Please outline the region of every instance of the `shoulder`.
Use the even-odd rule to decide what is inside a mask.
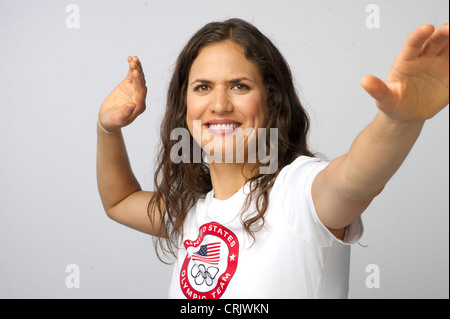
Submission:
[[[312,182],[315,176],[329,164],[329,161],[324,160],[316,157],[303,156],[299,156],[290,164],[285,166],[280,172],[275,182],[274,187],[281,187],[290,184],[293,186],[292,184]]]
[[[290,164],[285,166],[279,173],[271,191],[271,199],[273,203],[278,203],[286,214],[295,214],[299,211],[304,212],[310,209],[311,188],[315,178],[328,164],[328,162],[318,158],[306,156],[299,156]]]

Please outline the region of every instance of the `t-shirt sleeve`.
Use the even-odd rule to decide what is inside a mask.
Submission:
[[[330,246],[336,243],[347,245],[355,244],[361,237],[363,233],[363,224],[360,216],[350,225],[346,229],[344,240],[337,239],[321,221],[318,216],[313,202],[311,188],[314,180],[318,173],[326,167],[329,162],[314,158],[302,156],[284,168],[277,179],[277,190],[284,198],[284,214],[287,220],[288,226],[300,237],[304,240],[314,245],[325,246]]]

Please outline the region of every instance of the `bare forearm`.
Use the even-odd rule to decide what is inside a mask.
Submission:
[[[345,196],[354,200],[367,199],[375,196],[379,194],[391,178],[400,167],[406,158],[416,141],[424,124],[424,121],[394,121],[388,118],[383,112],[379,112],[371,124],[365,128],[355,140],[347,154],[337,160],[336,164],[339,169],[340,174],[338,174],[342,191]]]
[[[100,196],[104,207],[107,212],[113,207],[134,192],[141,190],[140,186],[135,177],[131,169],[123,137],[121,132],[111,135],[106,134],[97,127],[97,182]]]

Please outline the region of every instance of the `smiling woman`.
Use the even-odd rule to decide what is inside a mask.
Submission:
[[[166,112],[161,127],[161,146],[154,180],[156,189],[152,192],[142,191],[131,170],[121,130],[145,110],[146,85],[142,65],[137,57],[129,58],[129,71],[126,77],[106,99],[100,110],[98,124],[97,180],[102,201],[108,216],[120,223],[154,236],[158,256],[173,254],[175,262],[169,296],[173,298],[346,298],[348,293],[350,246],[362,236],[363,228],[360,216],[383,188],[402,163],[419,135],[425,120],[431,118],[448,104],[448,24],[437,29],[427,24],[412,32],[387,78],[386,83],[372,76],[364,76],[361,84],[375,100],[380,111],[371,124],[357,137],[348,153],[329,162],[314,158],[307,145],[309,121],[296,93],[290,69],[285,60],[273,43],[251,24],[239,19],[208,23],[188,41],[178,58],[168,92]],[[277,156],[275,171],[260,171],[267,164],[261,155],[256,161],[249,160],[254,139],[258,140],[258,154]],[[177,146],[177,132],[188,140],[189,148],[203,150],[205,156],[198,156],[198,152],[189,152],[183,160],[174,161],[174,156],[182,149]],[[259,134],[242,134],[244,161],[237,161],[238,144],[237,133],[257,130]],[[228,162],[209,152],[210,148],[234,154]],[[260,135],[259,130],[272,133]]]
[[[300,155],[311,156],[306,143],[309,120],[295,92],[290,69],[285,60],[273,43],[249,23],[238,19],[232,19],[224,22],[210,23],[196,33],[185,46],[178,59],[169,89],[166,113],[161,126],[161,138],[162,144],[157,171],[155,175],[156,193],[149,206],[150,211],[157,209],[172,229],[173,240],[166,242],[171,253],[178,243],[186,216],[194,204],[214,188],[214,197],[218,199],[228,199],[248,182],[252,189],[246,207],[254,197],[260,204],[257,208],[256,215],[243,221],[244,229],[252,236],[262,225],[268,200],[268,193],[278,172]],[[278,166],[272,174],[258,174],[262,162],[252,163],[211,163],[207,162],[197,163],[191,158],[188,164],[174,165],[170,158],[170,151],[176,142],[169,139],[171,132],[178,128],[188,128],[191,133],[190,145],[197,143],[204,151],[207,144],[216,150],[221,147],[223,156],[227,153],[225,145],[232,145],[235,155],[238,142],[230,143],[225,140],[229,131],[221,129],[218,124],[232,125],[243,130],[264,128],[269,132],[271,128],[277,128],[277,158]],[[248,144],[254,143],[250,138],[258,138],[256,133],[245,140],[244,157],[248,159]],[[218,136],[213,140],[216,145],[212,147],[209,139],[196,137],[205,137],[205,131]],[[273,149],[273,141],[268,133],[264,139],[268,150]],[[163,198],[172,193],[175,198],[185,197],[184,201],[174,200],[169,202]],[[201,134],[195,134],[194,121],[201,121]]]
[[[207,80],[194,80],[187,94],[187,122],[189,129],[193,135],[193,121],[198,120],[202,122],[202,136],[205,129],[214,135],[223,135],[223,139],[215,137],[222,147],[221,154],[226,154],[225,145],[234,146],[230,151],[236,150],[236,143],[223,141],[229,137],[233,138],[232,134],[238,127],[242,130],[264,128],[266,120],[266,92],[263,80],[257,65],[246,59],[244,50],[232,41],[228,40],[203,48],[193,64],[188,79],[209,79]],[[204,149],[207,141],[195,141]],[[216,189],[216,196],[225,191]],[[211,163],[210,167],[211,173],[215,172]],[[196,86],[199,81],[204,84]],[[244,151],[248,146],[244,144]],[[199,92],[198,87],[203,89]],[[249,170],[250,166],[245,168]]]

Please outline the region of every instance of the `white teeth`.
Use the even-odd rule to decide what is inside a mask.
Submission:
[[[239,126],[238,124],[210,124],[209,127],[210,129],[219,130],[233,129]]]

